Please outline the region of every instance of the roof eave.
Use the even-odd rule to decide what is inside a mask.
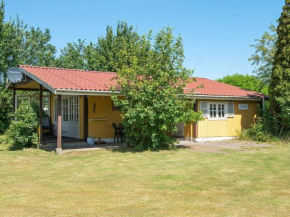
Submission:
[[[197,95],[187,94],[187,98],[197,99],[201,99],[218,100],[223,100],[227,99],[231,100],[252,101],[262,101],[263,99],[263,97],[247,97],[231,96],[225,96],[209,95],[199,95],[201,94]]]
[[[42,80],[35,76],[31,73],[21,67],[18,68],[25,74],[31,78],[35,81],[43,86],[53,93],[55,93],[56,89],[52,87],[46,83]]]
[[[97,96],[111,96],[114,92],[115,91],[109,91],[93,90],[78,90],[62,89],[56,89],[55,94],[60,95],[80,95]],[[119,92],[115,92],[115,93],[119,94]]]

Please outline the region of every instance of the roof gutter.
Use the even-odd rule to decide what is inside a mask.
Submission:
[[[79,95],[98,96],[110,96],[115,92],[111,91],[104,91],[84,90],[76,90],[60,89],[56,89],[54,93],[57,95]],[[253,97],[241,97],[227,96],[223,96],[205,95],[186,95],[187,98],[194,99],[200,99],[219,100],[225,100],[225,99],[245,101],[263,101],[263,98]],[[120,94],[120,92],[116,92],[114,93]]]
[[[58,95],[80,95],[97,96],[111,96],[114,92],[112,91],[102,91],[86,90],[74,90],[60,89],[56,89],[55,94]],[[115,92],[115,93],[119,94],[121,92]]]
[[[187,95],[187,98],[196,99],[201,99],[218,100],[223,100],[228,99],[232,100],[247,101],[263,101],[263,98],[257,97],[243,97],[227,96],[222,96],[206,95]]]

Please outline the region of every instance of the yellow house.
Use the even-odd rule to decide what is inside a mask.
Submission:
[[[122,122],[121,113],[113,104],[111,97],[112,93],[109,88],[116,83],[111,80],[117,75],[112,72],[103,72],[56,68],[21,65],[19,68],[11,68],[8,73],[10,81],[7,88],[13,90],[14,102],[14,110],[17,106],[17,95],[16,91],[22,90],[31,91],[39,91],[40,106],[40,112],[45,108],[49,113],[49,121],[54,125],[53,134],[57,137],[58,149],[61,149],[62,140],[66,138],[73,138],[85,141],[87,137],[101,138],[107,142],[114,142],[114,132],[113,123],[119,124]],[[264,97],[262,94],[245,90],[204,78],[197,78],[195,82],[191,83],[185,90],[188,98],[196,100],[195,111],[201,110],[203,113],[204,120],[197,123],[183,123],[177,124],[178,131],[171,136],[193,141],[199,141],[225,139],[230,139],[236,137],[241,130],[250,126],[255,120],[258,110],[263,104]],[[40,143],[42,143],[42,129],[40,132]],[[191,89],[195,89],[194,95],[189,93]],[[204,88],[195,88],[202,84]],[[40,123],[42,123],[42,117],[40,117]]]

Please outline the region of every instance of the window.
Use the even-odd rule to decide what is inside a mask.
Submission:
[[[78,122],[78,97],[76,96],[72,96],[74,97],[70,97],[70,122]]]
[[[210,103],[209,106],[209,117],[212,118],[225,118],[225,104],[223,103]]]
[[[62,100],[62,121],[65,122],[78,122],[79,120],[79,100],[78,96],[73,96],[71,97],[63,97]],[[54,101],[54,116],[56,122],[57,120],[58,98],[57,100],[57,97]]]
[[[211,102],[201,101],[200,104],[200,109],[202,112],[203,117],[206,118],[214,120],[217,119],[222,119],[233,118],[234,116],[234,102],[230,101],[231,102]]]
[[[63,114],[62,112],[63,121],[66,122],[68,121],[69,113],[69,99],[67,98],[63,98],[62,101],[63,105],[61,106],[63,106],[62,108]]]

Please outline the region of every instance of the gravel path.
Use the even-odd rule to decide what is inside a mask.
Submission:
[[[232,140],[226,140],[224,141],[204,142],[200,142],[180,141],[179,144],[175,146],[177,146],[177,148],[184,148],[199,152],[212,153],[227,153],[231,151],[250,151],[253,149],[264,147],[271,147],[272,145],[264,143],[259,143],[250,141]]]

